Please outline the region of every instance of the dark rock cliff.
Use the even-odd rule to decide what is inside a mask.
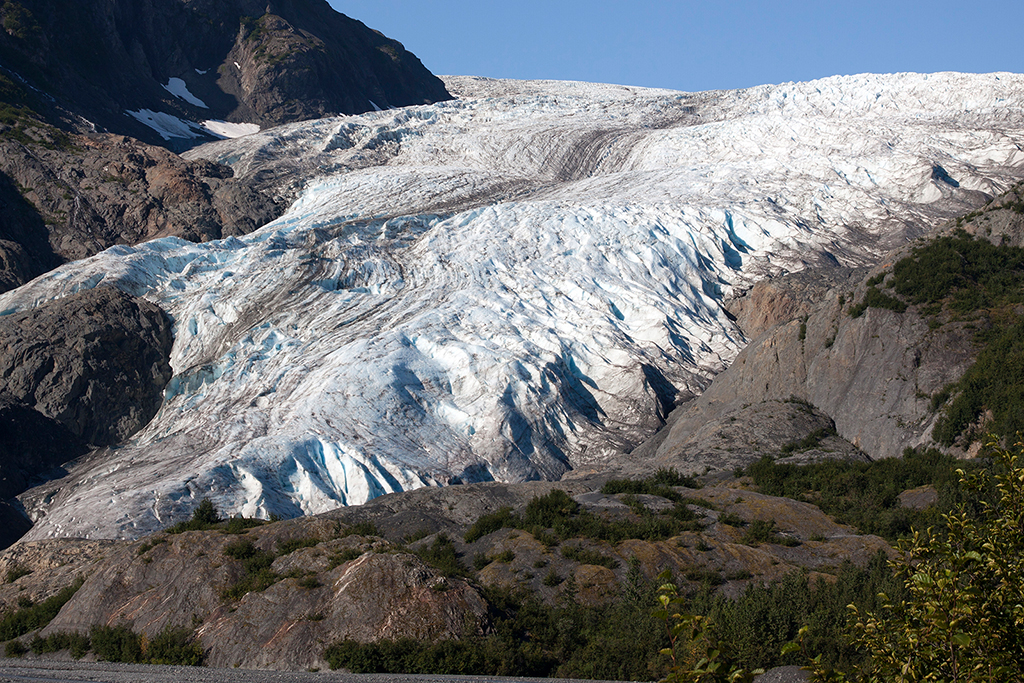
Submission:
[[[107,445],[119,442],[146,424],[161,406],[164,388],[172,373],[168,360],[172,342],[171,323],[166,314],[156,305],[111,288],[98,288],[85,291],[22,313],[0,317],[0,390],[61,424],[82,441],[95,445]]]
[[[204,241],[248,233],[277,217],[283,208],[270,197],[233,178],[231,168],[205,161],[187,161],[164,148],[148,145],[128,137],[111,135],[67,136],[70,150],[0,138],[0,291],[11,289],[63,263],[89,256],[116,244],[133,244],[158,237],[175,236],[194,241]]]
[[[213,138],[197,128],[188,129],[186,138],[165,138],[127,113],[147,110],[193,123],[212,119],[268,126],[298,120],[451,99],[441,82],[398,43],[333,10],[325,0],[105,0],[97,3],[68,0],[0,0],[0,292],[12,289],[64,262],[85,257],[116,244],[131,244],[165,235],[200,241],[247,233],[281,215],[283,203],[263,192],[258,178],[235,179],[230,168],[205,162],[187,162],[155,144],[178,151]],[[193,98],[181,98],[171,79],[179,79]]]
[[[0,63],[75,117],[80,128],[89,124],[160,145],[160,137],[125,113],[147,109],[194,121],[213,119],[255,123],[263,127],[339,113],[353,114],[383,108],[451,99],[441,82],[399,43],[332,9],[326,0],[105,0],[97,3],[72,0],[5,0],[0,7],[4,29],[0,34]],[[166,88],[172,78],[180,79],[205,107],[178,97]]]
[[[108,287],[84,291],[25,312],[0,317],[0,524],[0,548],[12,544],[32,526],[9,499],[54,474],[55,468],[87,452],[89,446],[108,445],[122,441],[146,424],[159,409],[171,371],[168,360],[172,342],[171,321],[158,306]]]

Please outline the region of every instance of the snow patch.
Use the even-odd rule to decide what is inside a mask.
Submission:
[[[199,124],[181,119],[172,115],[162,112],[157,112],[147,109],[141,109],[137,111],[126,111],[126,113],[155,131],[165,140],[169,140],[173,138],[194,139],[203,137],[203,129]]]
[[[209,108],[203,101],[196,97],[188,90],[187,85],[183,79],[177,78],[170,78],[167,84],[162,86],[166,90],[176,97],[185,101],[195,106],[202,108]]]
[[[260,127],[258,124],[246,123],[235,123],[218,120],[208,120],[201,123],[202,127],[207,131],[215,136],[223,139],[236,138],[256,133],[260,131]]]

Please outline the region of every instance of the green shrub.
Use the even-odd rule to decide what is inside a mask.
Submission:
[[[322,585],[316,576],[307,576],[300,579],[297,583],[299,587],[307,590],[311,590],[319,587]]]
[[[196,640],[192,631],[187,628],[175,628],[167,627],[149,641],[145,654],[146,663],[153,664],[188,666],[199,666],[203,664],[204,654],[201,646]]]
[[[489,534],[504,528],[521,528],[523,522],[518,516],[514,515],[510,507],[502,507],[498,511],[480,516],[467,530],[464,534],[464,542],[471,543]]]
[[[249,539],[241,539],[225,546],[222,552],[228,557],[242,562],[244,574],[236,583],[223,590],[223,598],[231,600],[239,599],[249,592],[261,592],[278,581],[281,577],[270,569],[276,555],[258,548]]]
[[[1002,437],[1010,437],[1024,431],[1024,317],[1009,325],[997,327],[978,336],[983,345],[972,365],[960,380],[946,387],[933,399],[933,403],[944,403],[952,396],[936,423],[933,433],[935,440],[949,447],[963,434],[967,436],[969,441],[977,440],[982,435],[969,433],[970,428],[977,422],[980,415],[987,410],[992,412],[992,422],[984,425],[983,429]]]
[[[22,577],[32,573],[33,571],[19,564],[13,564],[8,570],[6,574],[5,581],[7,583],[13,583]]]
[[[79,578],[71,585],[63,589],[56,594],[36,604],[27,605],[17,610],[7,613],[0,621],[0,640],[9,640],[20,636],[33,630],[45,627],[83,584],[84,579]]]
[[[380,536],[378,529],[372,522],[366,521],[351,524],[338,535],[339,539],[353,535],[366,536]]]
[[[854,305],[849,311],[850,317],[857,318],[869,307],[892,310],[898,313],[902,313],[906,310],[907,305],[901,301],[883,292],[872,286],[867,289],[865,296],[861,303]]]
[[[492,627],[487,636],[469,636],[456,641],[433,642],[418,640],[383,641],[364,645],[349,641],[336,642],[324,654],[332,668],[345,668],[358,673],[399,673],[550,677],[602,680],[654,680],[661,677],[665,669],[657,660],[657,651],[666,644],[663,632],[651,615],[652,594],[638,604],[626,601],[599,607],[586,607],[571,603],[560,606],[547,605],[533,595],[501,588],[483,588],[484,595],[492,609]]]
[[[754,520],[749,526],[744,534],[742,539],[745,544],[752,545],[757,545],[761,543],[776,543],[778,535],[775,531],[776,520]]]
[[[542,580],[542,584],[549,587],[553,587],[562,583],[564,579],[552,567]]]
[[[182,522],[166,529],[166,533],[177,534],[189,531],[196,531],[207,530],[212,528],[219,523],[223,521],[220,517],[212,502],[205,497],[194,510],[191,519],[186,522]]]
[[[608,557],[596,551],[577,544],[562,546],[561,553],[565,558],[582,564],[604,566],[611,569],[615,569],[619,566],[619,562],[613,558]]]
[[[415,551],[415,554],[428,564],[432,566],[446,576],[466,576],[467,572],[461,563],[453,542],[446,534],[440,533],[435,538],[434,542]]]
[[[363,551],[358,549],[346,549],[332,554],[329,559],[329,568],[333,569],[340,565],[362,556]]]
[[[740,527],[745,526],[746,522],[737,514],[729,512],[724,512],[718,515],[718,522],[735,527]]]
[[[725,579],[719,571],[713,569],[701,567],[691,567],[686,568],[683,576],[690,581],[714,587],[725,583]]]
[[[241,534],[249,529],[261,526],[267,524],[267,521],[253,518],[233,517],[227,521],[224,527],[224,532],[230,534]]]
[[[306,537],[288,540],[277,545],[277,556],[284,556],[303,548],[315,547],[321,542],[319,539],[311,537]]]
[[[68,650],[74,659],[81,659],[91,648],[90,638],[86,635],[76,632],[56,632],[44,638],[37,635],[33,638],[30,644],[31,649],[36,655]]]
[[[96,625],[90,631],[90,640],[92,648],[98,659],[112,662],[135,663],[144,663],[141,637],[126,626],[106,626]]]
[[[892,562],[899,589],[881,594],[879,605],[852,607],[852,618],[845,634],[864,657],[864,661],[834,665],[818,663],[816,675],[831,680],[847,680],[836,675],[835,669],[859,680],[886,681],[960,681],[966,683],[1022,680],[1024,676],[1024,632],[1020,628],[1021,596],[1024,591],[1024,525],[1024,486],[1024,447],[1020,443],[1012,452],[1001,449],[993,451],[997,467],[961,477],[962,488],[978,498],[995,489],[997,502],[981,509],[960,505],[944,518],[941,529],[916,534]],[[815,649],[804,645],[811,655]]]
[[[638,504],[635,508],[640,520],[604,519],[584,509],[562,490],[555,489],[544,496],[534,497],[526,507],[522,516],[517,515],[508,507],[479,517],[464,535],[465,542],[473,542],[501,528],[521,529],[530,533],[539,541],[550,547],[559,541],[574,538],[587,538],[615,543],[628,539],[661,540],[672,536],[684,530],[695,530],[700,528],[697,515],[687,507],[691,500],[684,498],[664,483],[653,484],[651,479],[639,482],[628,480],[614,480],[605,484],[603,492],[631,494],[649,493],[673,500],[675,504],[672,510],[656,516]],[[679,477],[673,471],[663,470],[659,481],[679,482]]]
[[[970,465],[933,449],[918,451],[907,449],[902,458],[887,458],[867,463],[833,460],[803,465],[776,463],[771,457],[765,457],[747,467],[747,472],[761,493],[811,502],[842,523],[853,525],[863,533],[876,534],[891,540],[907,536],[913,526],[923,528],[936,522],[940,513],[952,506],[958,489],[956,469]],[[898,498],[900,492],[925,485],[933,485],[940,493],[937,507],[919,511],[901,507]]]
[[[148,640],[125,625],[113,626],[105,626],[97,625],[92,628],[87,642],[98,659],[112,662],[198,666],[202,665],[204,656],[202,649],[190,629],[167,627],[153,638]]]
[[[782,446],[780,450],[782,454],[790,454],[796,452],[802,452],[816,448],[826,439],[836,434],[834,427],[816,429],[798,441],[790,442]]]
[[[5,643],[5,657],[11,658],[14,657],[21,657],[29,651],[29,648],[19,640],[10,640]]]
[[[512,562],[515,558],[515,553],[510,550],[506,550],[494,557],[494,561],[507,564]]]

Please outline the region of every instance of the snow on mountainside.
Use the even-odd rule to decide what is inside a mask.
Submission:
[[[172,380],[160,413],[127,444],[95,453],[62,478],[22,497],[38,521],[27,538],[138,536],[188,514],[197,499],[210,496],[222,511],[254,515],[315,513],[392,491],[461,481],[554,478],[616,459],[657,428],[671,403],[702,389],[745,343],[721,307],[722,299],[766,276],[821,263],[864,264],[882,251],[982,202],[1024,175],[1024,77],[1018,74],[849,76],[730,92],[688,93],[575,83],[498,81],[454,76],[445,82],[458,101],[293,124],[199,147],[188,155],[220,161],[296,200],[284,216],[250,235],[197,245],[173,238],[113,249],[56,270],[0,298],[0,311],[12,312],[95,285],[113,285],[162,305],[175,321]]]

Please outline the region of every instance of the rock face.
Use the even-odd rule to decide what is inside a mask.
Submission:
[[[930,436],[938,415],[930,403],[932,395],[961,377],[976,358],[974,321],[927,321],[913,305],[902,313],[872,307],[856,318],[849,316],[849,306],[863,299],[869,278],[891,270],[892,264],[909,254],[910,246],[890,252],[871,271],[842,269],[811,270],[761,282],[729,306],[743,330],[755,338],[698,399],[677,409],[662,434],[636,451],[637,456],[654,454],[655,466],[673,466],[685,471],[743,466],[765,454],[779,454],[779,439],[757,440],[766,433],[790,434],[793,442],[823,427],[805,419],[777,413],[780,402],[799,403],[807,415],[816,414],[834,422],[835,433],[872,458],[900,456],[906,447],[936,446]],[[1024,226],[1024,216],[1014,207],[1021,202],[1022,187],[1018,186],[969,217],[964,230],[996,244],[1020,245]],[[850,457],[848,449],[831,445],[832,457]]]
[[[409,553],[391,551],[381,539],[344,535],[344,527],[328,519],[304,519],[250,530],[243,538],[270,554],[291,539],[315,539],[317,546],[279,553],[270,569],[287,577],[263,590],[253,590],[238,599],[225,598],[222,592],[244,576],[243,564],[225,554],[225,548],[241,537],[217,532],[185,532],[145,548],[139,543],[123,545],[97,565],[81,589],[44,632],[86,630],[96,624],[125,624],[152,637],[167,626],[194,628],[205,649],[209,666],[272,669],[328,668],[322,653],[327,644],[347,638],[365,642],[386,638],[448,639],[481,633],[487,622],[487,604],[476,590],[463,580],[446,578]],[[343,562],[331,562],[331,555],[350,550],[356,556]]]
[[[62,424],[8,395],[0,395],[0,547],[8,547],[31,528],[31,523],[17,508],[7,501],[36,483],[39,476],[85,453],[87,449],[82,441]]]
[[[171,375],[168,359],[172,342],[171,324],[165,313],[155,305],[111,288],[98,288],[80,293],[27,312],[0,318],[0,389],[45,416],[59,423],[82,442],[94,445],[109,445],[121,441],[142,427],[155,413],[162,402],[163,390]]]
[[[705,433],[719,430],[745,416],[758,419],[763,404],[794,399],[833,420],[836,433],[873,458],[899,456],[906,448],[930,443],[930,431],[936,417],[930,406],[930,395],[961,376],[973,360],[973,333],[962,325],[949,325],[933,331],[913,308],[902,314],[870,307],[860,318],[850,318],[843,302],[852,304],[864,296],[866,276],[860,282],[833,289],[811,307],[805,321],[799,318],[778,324],[754,339],[698,399],[683,408],[657,450],[656,463],[692,471],[690,452]],[[733,466],[741,466],[765,454],[778,454],[777,447],[752,450]],[[757,432],[758,425],[741,422],[736,428],[743,433]],[[786,291],[787,277],[763,286]]]
[[[333,10],[325,0],[285,0],[267,3],[254,0],[118,0],[101,4],[65,0],[5,0],[0,5],[0,103],[6,112],[0,124],[0,292],[10,290],[68,261],[87,257],[115,244],[133,244],[164,235],[202,241],[247,233],[281,215],[281,198],[264,192],[260,177],[234,181],[230,168],[207,162],[188,162],[150,143],[179,151],[202,142],[237,133],[222,124],[200,125],[204,121],[247,123],[252,130],[291,121],[451,99],[443,84],[398,43]]]
[[[116,244],[133,244],[158,237],[175,236],[197,242],[244,234],[276,218],[283,208],[271,196],[232,178],[231,168],[205,161],[187,161],[173,153],[123,136],[106,135],[72,136],[66,138],[73,147],[64,149],[0,139],[0,210],[5,219],[0,224],[0,286],[5,292],[62,263],[86,257]]]
[[[120,0],[88,4],[73,0],[7,0],[0,8],[6,30],[0,33],[0,60],[9,68],[79,118],[79,126],[88,124],[155,143],[168,142],[126,112],[157,112],[190,121],[218,120],[253,123],[263,127],[339,113],[349,114],[450,99],[442,83],[400,44],[333,10],[325,0]]]

